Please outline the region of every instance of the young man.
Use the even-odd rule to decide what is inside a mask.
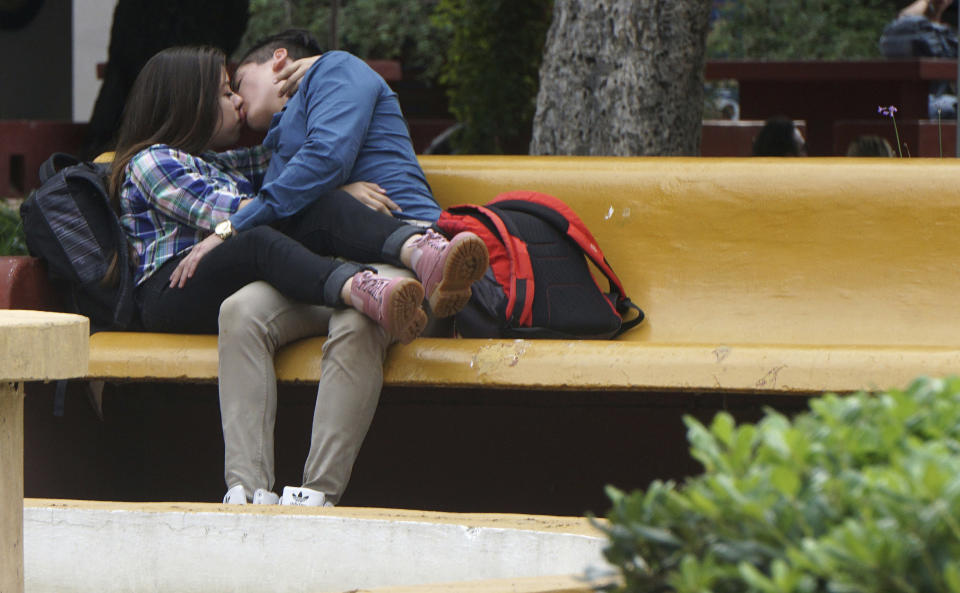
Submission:
[[[242,59],[233,83],[243,100],[246,120],[253,129],[269,130],[264,143],[274,154],[259,196],[230,219],[231,232],[241,232],[259,224],[277,224],[280,228],[297,213],[336,188],[355,181],[372,182],[358,199],[373,208],[392,211],[395,216],[432,223],[441,214],[416,158],[396,95],[366,63],[343,51],[324,54],[309,67],[296,93],[287,100],[276,75],[294,60],[319,53],[314,42],[303,32],[287,31],[260,43]],[[284,487],[281,504],[330,505],[339,502],[376,407],[382,385],[382,366],[390,340],[377,324],[351,311],[308,306],[289,301],[265,283],[254,283],[235,293],[221,305],[219,335],[221,409],[225,443],[225,477],[229,490],[223,502],[273,503],[273,433],[276,404],[276,382],[272,358],[277,347],[305,336],[327,334],[309,452],[301,487]],[[378,264],[381,274],[403,274],[407,271]],[[200,249],[194,260],[198,261],[209,249]],[[214,234],[210,249],[218,243]]]

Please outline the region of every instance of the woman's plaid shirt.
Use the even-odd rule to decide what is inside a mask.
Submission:
[[[169,260],[186,251],[209,234],[217,224],[236,212],[242,199],[253,198],[258,190],[269,162],[270,152],[260,146],[217,153],[208,152],[195,156],[163,144],[156,144],[137,153],[128,164],[120,193],[121,223],[137,253],[136,284],[140,284]]]

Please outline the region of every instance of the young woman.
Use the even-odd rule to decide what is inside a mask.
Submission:
[[[223,53],[213,48],[172,48],[155,55],[141,71],[128,98],[111,175],[111,188],[123,225],[137,254],[137,302],[142,324],[149,331],[216,333],[219,304],[235,291],[253,281],[265,280],[289,298],[312,304],[356,308],[372,318],[401,341],[410,342],[422,331],[427,319],[421,305],[425,293],[438,315],[450,315],[466,303],[472,282],[482,276],[487,264],[487,250],[478,237],[466,232],[450,240],[369,209],[345,191],[332,192],[278,226],[296,234],[310,249],[268,225],[234,234],[224,222],[255,195],[270,156],[260,147],[214,153],[237,142],[242,125],[242,99],[230,91]],[[413,269],[420,280],[382,277],[361,262],[385,261]],[[192,248],[202,241],[208,252],[194,268],[181,266]],[[354,187],[350,191],[361,192],[370,188]]]

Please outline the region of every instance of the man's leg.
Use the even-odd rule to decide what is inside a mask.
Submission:
[[[384,359],[392,338],[373,321],[354,310],[336,310],[330,320],[328,337],[323,349],[322,370],[314,416],[310,451],[304,467],[303,486],[323,492],[327,501],[337,505],[347,485],[355,461],[376,409],[382,387]],[[409,271],[382,264],[375,264],[380,274],[391,277],[412,275]]]
[[[270,285],[262,281],[249,284],[226,299],[220,307],[218,340],[220,401],[225,449],[225,480],[228,489],[240,484],[251,497],[257,488],[271,490],[274,485],[274,437],[277,385],[274,367],[274,355],[278,347],[306,336],[326,335],[333,308],[296,303],[289,300]]]

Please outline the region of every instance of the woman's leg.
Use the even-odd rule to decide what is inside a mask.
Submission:
[[[481,278],[488,265],[488,254],[484,242],[472,233],[461,233],[449,241],[443,236],[368,208],[344,191],[337,190],[321,197],[304,210],[278,223],[277,228],[317,253],[368,263],[383,261],[413,270],[424,285],[433,313],[439,317],[448,317],[464,307],[471,296],[471,284]]]
[[[342,190],[335,190],[321,197],[302,211],[275,224],[275,228],[295,239],[309,249],[321,255],[335,256],[363,263],[387,262],[401,267],[400,253],[403,243],[414,235],[423,233],[424,229],[408,224],[390,216],[370,209]]]
[[[250,282],[264,280],[292,300],[318,305],[343,306],[341,294],[347,281],[355,278],[363,280],[353,282],[355,307],[375,318],[391,332],[408,341],[414,337],[409,335],[410,325],[420,322],[419,300],[423,298],[422,287],[413,280],[398,280],[392,283],[378,282],[368,274],[358,274],[363,268],[358,264],[336,260],[313,253],[292,239],[269,227],[259,227],[237,235],[207,254],[183,288],[169,287],[169,279],[180,258],[168,262],[138,289],[137,298],[145,328],[154,331],[194,333],[216,333],[219,308],[224,299]],[[419,299],[410,305],[419,290]]]

